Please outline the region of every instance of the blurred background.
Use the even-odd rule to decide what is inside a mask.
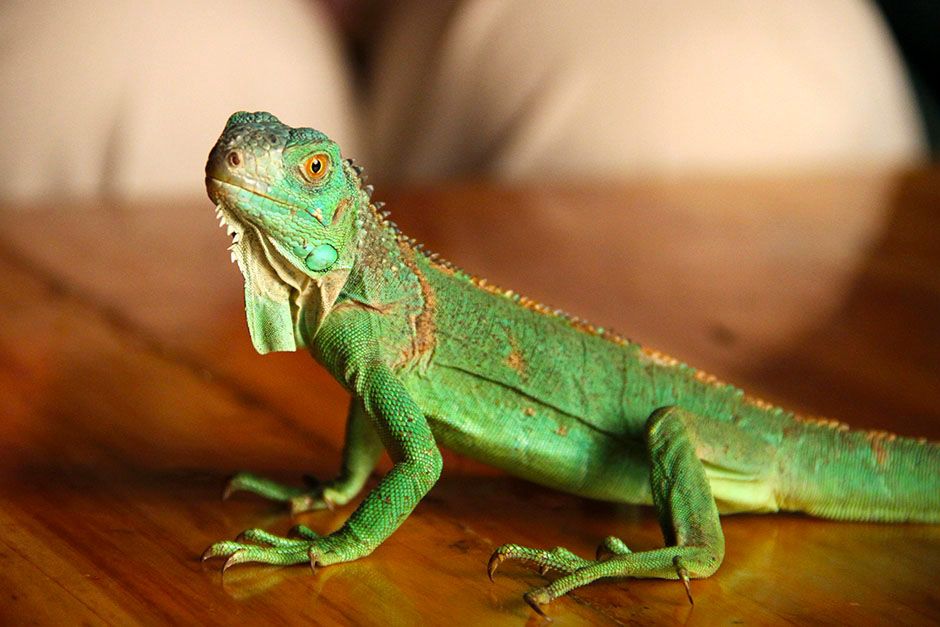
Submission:
[[[201,194],[203,160],[228,115],[235,110],[269,110],[291,125],[315,126],[335,138],[379,179],[396,183],[461,178],[540,181],[634,178],[638,176],[797,171],[922,162],[937,148],[938,4],[929,0],[751,2],[746,0],[664,1],[439,0],[434,2],[366,0],[208,0],[204,1],[82,0],[66,2],[6,1],[0,11],[0,89],[5,111],[0,123],[0,199],[103,195],[130,198],[161,194]]]
[[[926,167],[938,148],[940,4],[927,0],[658,1],[440,0],[434,2],[367,0],[85,0],[5,2],[0,10],[0,137],[0,202],[8,213],[66,201],[132,214],[145,202],[161,208],[204,202],[204,160],[229,114],[237,110],[268,110],[290,125],[318,127],[364,165],[381,198],[395,201],[397,192],[475,184],[527,191],[494,205],[486,194],[471,204],[461,192],[423,203],[412,198],[389,204],[400,222],[431,246],[474,271],[598,321],[718,364],[744,363],[799,336],[845,303],[854,278],[889,226],[902,172]],[[849,174],[848,196],[819,201],[823,186]],[[178,232],[202,228],[185,214],[162,228]],[[616,189],[624,183],[654,186],[634,199]],[[91,242],[82,254],[98,255],[107,241]]]
[[[898,241],[890,262],[927,279],[929,268],[908,239],[891,234],[903,223],[908,231],[932,233],[933,199],[910,226],[905,207],[921,192],[909,190],[912,173],[929,171],[938,148],[940,4],[927,0],[656,1],[440,0],[434,2],[367,0],[84,0],[7,2],[0,9],[0,137],[0,213],[23,214],[54,208],[34,220],[46,239],[70,216],[122,217],[120,235],[82,226],[68,229],[68,245],[88,230],[80,250],[56,251],[97,264],[78,274],[99,290],[109,269],[129,262],[113,257],[124,241],[137,236],[152,246],[161,238],[218,253],[197,267],[174,268],[182,293],[154,293],[154,307],[204,295],[198,277],[227,255],[212,225],[203,185],[204,159],[231,112],[267,109],[294,126],[313,126],[329,134],[362,165],[404,229],[472,272],[732,376],[804,346],[851,308],[860,280],[886,242]],[[869,357],[924,343],[925,322],[908,321],[909,337],[886,339]],[[226,282],[217,282],[238,317],[236,275],[224,267]],[[30,241],[21,219],[7,236]],[[928,311],[937,311],[938,294],[930,290]]]

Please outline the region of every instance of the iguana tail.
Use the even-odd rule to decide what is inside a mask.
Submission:
[[[813,421],[803,420],[787,433],[779,450],[778,498],[781,509],[799,511],[826,518],[847,520],[893,522],[940,522],[940,443],[901,437],[882,431],[852,431],[833,421]]]

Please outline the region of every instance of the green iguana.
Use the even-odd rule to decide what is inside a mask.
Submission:
[[[238,473],[229,481],[225,492],[246,491],[289,504],[294,513],[348,504],[362,489],[384,448],[394,465],[337,531],[322,537],[301,525],[293,537],[279,537],[259,529],[246,530],[239,540],[214,543],[202,557],[226,557],[224,568],[244,562],[322,566],[359,559],[375,550],[404,520],[436,482],[443,468],[439,444],[537,483],[585,497],[655,506],[665,537],[665,548],[634,553],[616,536],[602,541],[596,559],[585,559],[561,547],[545,550],[505,543],[495,550],[487,568],[491,577],[502,560],[514,560],[561,573],[560,579],[523,595],[534,610],[573,589],[607,576],[681,579],[692,601],[688,579],[711,576],[722,562],[725,545],[718,513],[796,511],[841,520],[940,522],[940,445],[878,432],[851,431],[839,422],[805,418],[764,402],[676,360],[508,290],[499,289],[426,252],[397,230],[363,181],[361,167],[341,158],[339,146],[315,129],[287,127],[269,112],[233,114],[209,157],[206,172],[208,193],[233,238],[232,257],[244,275],[247,320],[254,347],[261,353],[306,349],[351,393],[341,471],[336,478],[314,488],[287,487],[248,473]]]

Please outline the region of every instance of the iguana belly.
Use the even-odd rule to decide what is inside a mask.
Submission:
[[[408,375],[406,385],[429,419],[434,435],[440,444],[457,452],[537,483],[587,497],[620,502],[650,503],[648,471],[642,441],[619,433],[605,431],[579,417],[561,411],[504,385],[452,367],[433,365],[433,376]]]

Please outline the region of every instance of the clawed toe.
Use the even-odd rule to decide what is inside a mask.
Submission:
[[[215,543],[206,549],[201,556],[202,562],[214,558],[224,558],[225,560],[221,569],[223,573],[232,566],[243,563],[254,562],[276,565],[291,565],[305,562],[309,553],[312,549],[312,539],[289,538],[275,535],[260,529],[248,529],[240,534],[235,541],[223,541]],[[304,528],[305,532],[315,536],[314,532]]]
[[[489,559],[487,570],[490,579],[493,580],[496,571],[501,563],[510,559],[519,561],[537,568],[538,572],[544,576],[551,570],[556,570],[563,573],[568,574],[592,562],[583,559],[563,547],[556,547],[550,550],[534,549],[513,544],[506,544],[497,548]],[[548,604],[553,598],[548,589],[544,588],[537,588],[523,594],[523,599],[540,616],[547,617],[541,606]]]
[[[496,571],[501,563],[508,559],[517,560],[527,565],[535,567],[542,576],[553,570],[563,573],[570,573],[590,563],[563,547],[556,547],[550,550],[534,549],[514,544],[506,544],[497,548],[492,555],[488,563],[487,570],[490,579],[493,580]]]
[[[541,606],[547,604],[552,600],[547,591],[543,588],[538,588],[525,593],[523,596],[524,601],[537,613],[543,617],[548,618]]]
[[[227,557],[246,546],[241,543],[234,541],[222,541],[213,544],[206,549],[201,556],[201,560],[204,562],[212,558]]]
[[[690,578],[688,570],[685,566],[680,556],[673,557],[673,566],[674,564],[678,576],[684,586],[690,605],[694,606],[694,601],[691,590],[690,583]]]
[[[298,524],[291,528],[288,533],[291,536],[308,540],[316,540],[321,536],[308,527],[302,524]]]
[[[623,541],[613,536],[609,536],[603,540],[597,550],[598,560],[585,560],[564,547],[555,547],[551,549],[535,549],[513,544],[506,544],[497,548],[489,559],[487,571],[491,581],[502,562],[509,560],[516,560],[535,568],[541,575],[545,575],[550,571],[557,571],[561,576],[546,587],[533,589],[523,595],[524,600],[538,615],[545,616],[543,606],[574,588],[617,571],[622,560],[630,559],[631,551]],[[682,566],[680,562],[677,567],[677,571],[685,583],[688,577],[687,571],[678,570]]]
[[[271,500],[289,504],[293,513],[298,513],[328,507],[321,497],[323,491],[319,481],[308,477],[303,478],[308,487],[304,488],[284,485],[247,472],[239,472],[230,477],[222,490],[222,501],[226,500],[237,492],[248,492]]]
[[[221,571],[223,574],[231,567],[239,563],[250,561],[247,549],[243,548],[235,551],[226,559],[222,566]]]
[[[323,510],[324,509],[333,511],[335,506],[332,500],[324,494],[323,490],[317,488],[310,492],[291,497],[288,501],[292,516],[311,511]]]
[[[500,551],[504,547],[499,547],[491,556],[488,562],[487,571],[488,576],[491,581],[495,581],[494,577],[499,564],[506,559],[507,559],[508,555]]]

